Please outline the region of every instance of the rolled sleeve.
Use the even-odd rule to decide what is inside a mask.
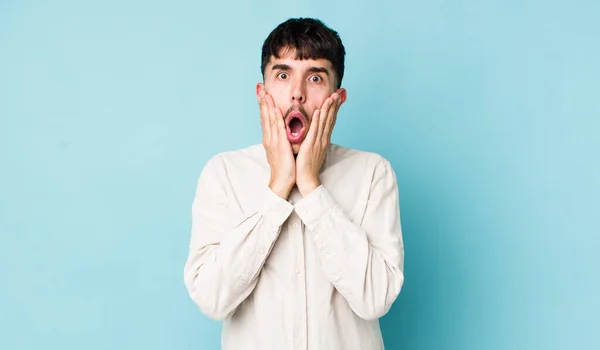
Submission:
[[[294,208],[299,217],[310,230],[314,230],[319,225],[321,218],[327,214],[335,205],[334,201],[323,185],[321,185],[297,202]]]
[[[267,220],[267,224],[269,228],[276,230],[285,222],[294,209],[294,206],[286,200],[282,198],[274,192],[267,186],[263,193],[263,197],[260,205],[259,210]]]

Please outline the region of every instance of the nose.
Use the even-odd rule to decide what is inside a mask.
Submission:
[[[298,81],[292,88],[291,95],[292,102],[295,103],[304,103],[306,100],[303,83],[302,81]]]

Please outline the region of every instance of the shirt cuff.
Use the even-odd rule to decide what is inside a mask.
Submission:
[[[293,210],[294,209],[293,205],[286,200],[282,198],[274,192],[267,186],[263,194],[263,199],[259,208],[260,211],[267,220],[269,224],[272,228],[276,228],[282,225],[287,219]]]
[[[321,218],[335,206],[335,203],[323,185],[321,185],[297,202],[295,206],[295,211],[307,227],[312,231],[318,225]]]

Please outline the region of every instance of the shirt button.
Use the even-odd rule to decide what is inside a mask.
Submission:
[[[300,270],[298,269],[296,269],[295,272],[296,274],[300,274]]]
[[[296,228],[298,227],[298,223],[294,222],[296,223],[293,223],[293,227]]]

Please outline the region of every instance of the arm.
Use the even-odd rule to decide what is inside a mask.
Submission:
[[[375,319],[381,317],[388,311],[400,292],[404,281],[404,249],[401,231],[397,184],[394,171],[388,161],[383,160],[375,168],[368,201],[362,223],[358,225],[348,219],[340,206],[334,201],[322,184],[296,204],[296,211],[310,231],[317,248],[322,268],[330,281],[340,293],[344,296],[355,313],[365,319]]]
[[[266,186],[252,213],[243,216],[227,196],[223,182],[227,180],[222,171],[222,162],[217,158],[213,158],[203,170],[198,181],[195,197],[192,207],[192,229],[188,257],[184,270],[184,281],[190,297],[208,317],[220,320],[230,317],[256,286],[258,276],[281,230],[281,226],[292,212],[293,206]]]

